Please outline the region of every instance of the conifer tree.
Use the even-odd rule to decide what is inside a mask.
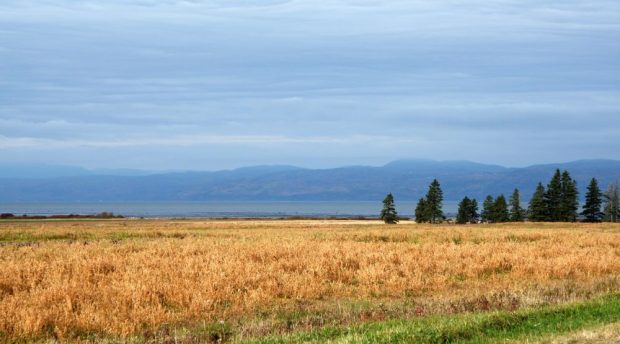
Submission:
[[[426,196],[426,208],[428,219],[431,223],[440,223],[443,219],[443,213],[442,209],[443,195],[439,182],[435,178],[431,184],[430,184],[428,192]]]
[[[605,200],[604,213],[604,217],[605,221],[610,222],[617,222],[620,217],[620,193],[619,189],[618,182],[616,182],[609,185],[604,195]]]
[[[562,176],[560,170],[557,168],[555,173],[547,187],[544,197],[545,202],[546,214],[545,221],[560,221],[562,217],[561,211],[562,193]]]
[[[380,217],[386,224],[394,224],[398,223],[398,218],[397,213],[395,208],[394,199],[392,193],[388,193],[383,202],[383,208],[381,212]]]
[[[482,209],[481,217],[482,221],[487,222],[494,222],[493,213],[493,209],[495,202],[495,201],[493,197],[494,196],[488,195],[483,203],[483,211]]]
[[[501,193],[495,200],[492,210],[492,217],[494,222],[509,222],[509,216],[508,205],[505,196]]]
[[[577,213],[579,208],[578,193],[577,185],[575,180],[571,178],[569,172],[565,170],[562,174],[561,181],[561,190],[562,190],[560,203],[559,206],[559,212],[560,216],[559,221],[571,222],[575,222],[577,218]]]
[[[459,204],[456,222],[459,224],[477,223],[479,217],[478,210],[478,204],[476,200],[465,197]]]
[[[415,210],[415,215],[416,223],[424,223],[429,222],[429,219],[427,215],[428,214],[426,204],[426,200],[422,197],[418,202],[418,203]]]
[[[545,221],[547,217],[546,210],[545,194],[546,194],[543,184],[539,182],[535,192],[530,200],[528,208],[528,217],[530,221],[538,222]]]
[[[601,222],[604,215],[601,210],[602,200],[602,192],[599,187],[597,179],[593,177],[588,187],[585,199],[585,203],[581,214],[585,217],[585,222]]]
[[[472,203],[471,205],[471,201],[467,196],[459,203],[458,208],[458,210],[457,214],[456,223],[461,224],[465,224],[470,222],[471,221],[470,216]]]
[[[521,206],[520,201],[520,193],[518,189],[515,189],[511,197],[510,202],[510,221],[515,222],[520,222],[524,221],[525,213],[524,215],[525,212]]]
[[[478,212],[478,203],[476,199],[472,199],[470,202],[469,213],[469,221],[472,223],[477,223],[480,216]]]

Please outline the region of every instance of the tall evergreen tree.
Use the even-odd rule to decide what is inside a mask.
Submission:
[[[480,216],[478,212],[478,203],[476,199],[472,199],[470,202],[469,213],[469,221],[472,223],[477,223]]]
[[[510,199],[510,221],[515,222],[520,222],[524,221],[525,216],[525,212],[520,203],[520,193],[518,189],[515,189]]]
[[[465,197],[459,204],[456,222],[459,224],[476,223],[479,217],[478,210],[478,204],[476,200]]]
[[[492,222],[494,221],[493,214],[493,209],[495,202],[494,198],[490,195],[488,195],[484,201],[483,204],[483,209],[481,215],[481,217],[482,221],[487,222]]]
[[[421,198],[418,203],[415,210],[415,215],[416,223],[425,223],[430,221],[427,215],[428,213],[426,204],[426,200],[423,198]]]
[[[528,208],[528,217],[530,221],[539,222],[547,220],[546,207],[545,196],[546,192],[543,184],[539,182],[535,192],[530,200]]]
[[[509,222],[509,216],[508,205],[505,196],[501,193],[495,200],[493,205],[492,212],[493,222]]]
[[[399,222],[395,206],[394,199],[392,193],[388,193],[383,202],[383,208],[381,212],[380,217],[386,224],[395,224]]]
[[[470,222],[470,215],[471,201],[467,196],[459,203],[458,208],[458,210],[457,214],[456,223],[461,224],[465,224]]]
[[[440,223],[443,219],[442,203],[443,201],[443,192],[437,179],[434,179],[432,183],[430,184],[428,192],[426,196],[426,203],[427,215],[431,223]]]
[[[601,210],[602,200],[602,192],[598,185],[596,178],[592,178],[587,190],[584,207],[581,215],[585,216],[585,222],[601,222],[604,214]]]
[[[559,207],[559,212],[560,216],[559,221],[571,222],[575,222],[577,218],[577,213],[579,208],[578,193],[577,185],[575,180],[571,178],[569,172],[565,170],[562,174],[561,181],[561,187],[562,193],[560,202]]]
[[[561,211],[562,193],[562,176],[560,170],[557,168],[555,173],[547,187],[547,189],[544,196],[546,212],[546,221],[560,221],[562,217]]]
[[[620,192],[618,182],[615,182],[609,185],[604,195],[605,200],[604,213],[604,217],[605,221],[610,222],[617,222],[620,217]]]

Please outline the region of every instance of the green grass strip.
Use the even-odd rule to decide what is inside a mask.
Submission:
[[[263,338],[249,341],[246,343],[297,343],[301,342],[322,343],[328,342],[337,343],[486,343],[507,340],[517,340],[534,339],[549,335],[556,335],[620,321],[620,295],[616,294],[598,299],[577,303],[522,310],[514,312],[500,312],[467,314],[448,316],[431,316],[414,320],[398,320],[370,323],[350,328],[326,328],[310,332],[296,333],[287,336]]]

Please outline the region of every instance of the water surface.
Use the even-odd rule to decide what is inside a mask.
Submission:
[[[16,215],[49,215],[70,214],[91,215],[106,211],[129,217],[203,217],[207,218],[222,217],[266,217],[315,216],[319,217],[378,216],[382,206],[382,202],[367,202],[353,201],[349,202],[337,201],[325,201],[309,202],[305,201],[293,202],[262,202],[113,202],[91,203],[0,203],[0,213],[12,213]],[[397,212],[403,216],[412,216],[417,202],[397,202]],[[448,215],[456,214],[457,202],[444,202],[444,212]]]

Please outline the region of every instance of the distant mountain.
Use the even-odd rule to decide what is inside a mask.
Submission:
[[[31,163],[0,163],[0,178],[16,178],[41,179],[59,177],[98,175],[133,176],[141,176],[154,174],[154,171],[149,171],[133,169],[87,169],[80,167],[61,165],[55,165]]]
[[[37,164],[31,163],[30,164],[0,163],[0,178],[46,178],[66,176],[81,176],[89,174],[88,170],[80,167],[56,165]]]
[[[522,168],[513,168],[462,161],[398,160],[381,167],[353,166],[329,169],[306,169],[293,166],[259,166],[212,172],[182,172],[151,174],[147,172],[133,171],[133,175],[118,175],[68,167],[46,169],[47,177],[41,171],[17,170],[1,171],[0,176],[0,202],[63,202],[150,201],[328,201],[380,200],[389,192],[393,192],[397,201],[414,201],[423,196],[433,178],[437,178],[442,185],[446,201],[457,201],[466,195],[480,200],[488,194],[510,194],[515,187],[520,189],[524,200],[529,199],[539,181],[546,184],[556,168],[569,170],[578,183],[582,198],[590,178],[596,177],[604,188],[609,183],[620,178],[620,161],[610,160],[587,160],[565,163],[538,165]]]

